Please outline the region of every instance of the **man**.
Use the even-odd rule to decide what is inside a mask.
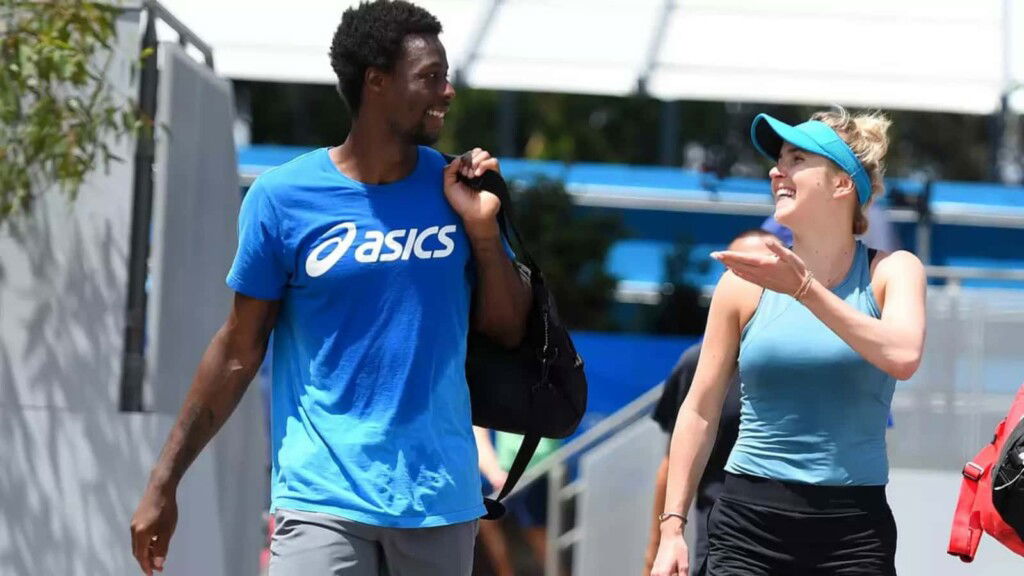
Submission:
[[[487,152],[477,149],[447,166],[441,154],[424,146],[436,142],[454,94],[438,21],[425,10],[405,2],[380,0],[346,10],[333,39],[331,57],[340,92],[353,114],[352,129],[341,146],[316,150],[261,176],[246,194],[239,217],[239,248],[226,282],[236,293],[231,314],[208,348],[131,524],[133,551],[145,573],[162,570],[177,517],[175,490],[188,466],[234,408],[262,361],[270,332],[274,333],[271,502],[275,515],[271,575],[470,575],[477,518],[484,514],[464,367],[467,331],[472,328],[510,347],[521,341],[531,300],[527,281],[519,275],[502,242],[496,220],[500,200],[493,194],[474,190],[458,180],[499,168]]]
[[[738,435],[740,415],[740,381],[738,372],[733,374],[724,402],[715,443],[709,458],[706,470],[699,483],[696,501],[695,526],[696,540],[691,572],[695,576],[703,576],[706,572],[705,560],[708,550],[707,520],[712,506],[721,491],[725,476],[724,467]],[[662,395],[653,413],[652,417],[664,432],[671,435],[680,408],[690,388],[700,355],[701,346],[698,342],[684,351],[664,384]],[[664,509],[668,471],[668,453],[659,466],[656,481],[652,529],[645,561],[644,575],[650,574],[660,539],[660,524],[657,517]],[[772,233],[762,229],[752,229],[739,234],[729,245],[728,250],[754,252],[769,252],[764,239],[775,237]]]

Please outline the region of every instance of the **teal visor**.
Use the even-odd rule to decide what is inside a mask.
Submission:
[[[871,198],[871,186],[870,179],[861,162],[842,138],[828,125],[819,121],[807,121],[795,126],[791,126],[768,115],[762,113],[755,118],[751,127],[751,138],[754,145],[761,154],[774,161],[778,161],[784,141],[802,150],[828,158],[851,176],[855,184],[860,205],[864,205]]]

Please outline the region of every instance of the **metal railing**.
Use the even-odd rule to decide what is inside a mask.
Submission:
[[[1019,288],[1024,289],[1024,269],[1004,269],[975,267],[925,266],[926,273],[930,279],[943,281],[948,289],[959,289],[965,280],[1007,281],[1019,284]],[[615,289],[615,297],[618,302],[630,304],[657,305],[665,295],[670,294],[674,288],[671,283],[620,281]],[[714,286],[700,286],[702,303],[707,304],[714,290]]]
[[[133,200],[128,265],[128,288],[126,301],[124,347],[119,403],[119,410],[126,412],[139,412],[143,410],[143,384],[145,373],[145,356],[147,296],[146,285],[148,275],[153,199],[153,168],[155,160],[155,128],[139,131],[136,143],[133,176]],[[158,42],[156,28],[157,21],[162,21],[178,34],[181,46],[192,45],[202,54],[207,67],[213,68],[213,53],[211,48],[156,0],[144,0],[138,10],[144,12],[145,24],[139,53],[150,53],[142,62],[139,80],[139,109],[143,118],[155,120],[158,103],[157,99],[159,77],[157,64]]]
[[[998,269],[975,267],[926,266],[926,274],[931,278],[945,280],[946,286],[951,288],[960,287],[964,280],[995,280],[1021,282],[1021,287],[1024,288],[1024,269]]]
[[[143,0],[143,7],[147,12],[147,25],[157,20],[164,22],[179,36],[179,44],[184,47],[191,45],[203,55],[205,64],[210,68],[214,68],[213,49],[195,33],[178,19],[165,7],[158,0]]]

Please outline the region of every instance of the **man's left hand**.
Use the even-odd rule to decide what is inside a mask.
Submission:
[[[501,203],[497,195],[485,190],[476,190],[457,178],[460,174],[467,179],[481,177],[488,169],[500,173],[498,161],[486,151],[475,147],[473,150],[454,159],[444,170],[444,193],[448,202],[463,221],[467,235],[472,239],[487,239],[496,238],[500,233],[496,218]]]

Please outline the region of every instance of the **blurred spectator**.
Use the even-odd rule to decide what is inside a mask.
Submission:
[[[792,246],[793,242],[793,236],[791,230],[776,221],[773,216],[768,216],[761,225],[761,229],[772,234],[778,238],[787,246]]]
[[[537,481],[504,502],[507,509],[521,529],[537,564],[543,565],[546,556],[547,534],[546,530],[548,489],[547,482]],[[481,473],[494,491],[501,490],[522,441],[522,436],[503,432],[495,432],[495,439],[493,444],[488,430],[474,427]],[[506,538],[500,521],[485,521],[480,523],[480,538],[497,576],[514,575]],[[526,470],[535,466],[556,451],[561,444],[560,440],[542,438]]]
[[[867,247],[884,252],[892,252],[901,249],[900,243],[895,228],[889,217],[887,209],[878,202],[873,202],[868,208],[868,219],[869,225],[867,231],[859,238]]]
[[[495,576],[514,576],[514,570],[508,548],[508,544],[500,521],[490,521],[484,520],[479,523],[479,538]],[[507,478],[507,472],[500,464],[491,439],[489,430],[474,426],[473,428],[477,446],[479,467],[483,480],[483,491],[485,495],[494,493],[501,490]]]

